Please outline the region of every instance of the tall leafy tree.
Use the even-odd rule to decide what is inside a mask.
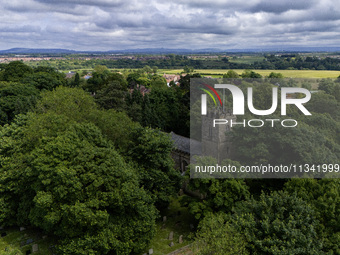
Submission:
[[[134,130],[131,134],[131,140],[130,145],[125,153],[126,156],[133,162],[135,162],[138,167],[142,185],[145,189],[150,191],[158,207],[160,208],[168,205],[171,195],[175,195],[180,187],[181,178],[179,172],[174,168],[174,164],[171,155],[173,149],[173,145],[168,134],[149,128],[140,128]]]
[[[161,77],[162,76],[155,75],[152,79],[150,85],[151,89],[154,89],[167,88],[167,84],[165,78]]]
[[[239,76],[237,72],[233,70],[229,70],[227,73],[223,74],[223,78],[239,78]]]
[[[34,72],[34,73],[27,75],[22,79],[22,83],[27,84],[34,85],[37,89],[42,90],[52,90],[57,87],[66,85],[66,82],[65,75],[61,73],[53,72],[55,73],[47,72]]]
[[[240,203],[235,207],[231,221],[236,229],[245,236],[247,243],[246,247],[251,254],[273,254],[277,255],[282,254],[324,254],[322,250],[323,242],[318,236],[319,223],[316,216],[315,211],[308,203],[304,201],[295,194],[291,194],[286,192],[274,192],[268,195],[262,194],[259,200],[251,199]]]
[[[147,94],[143,96],[142,111],[142,120],[141,124],[144,126],[149,126],[147,127],[155,126],[159,126],[159,124],[158,124],[160,121],[155,113],[153,108],[150,102],[149,95]]]
[[[296,193],[301,198],[309,203],[313,207],[322,226],[322,232],[319,237],[325,239],[325,250],[331,253],[338,254],[340,251],[340,220],[339,216],[340,212],[340,180],[335,178],[333,179],[293,179],[286,183],[285,190],[291,193]]]
[[[241,254],[245,255],[249,253],[246,248],[246,243],[244,238],[226,219],[225,215],[222,212],[217,214],[209,214],[200,222],[193,247],[195,251],[195,254],[202,255],[237,255]]]
[[[55,92],[46,92],[38,104],[36,113],[30,113],[27,118],[20,117],[12,125],[1,128],[0,133],[0,157],[1,167],[0,190],[0,220],[7,225],[34,225],[60,238],[59,250],[64,254],[106,254],[111,251],[120,254],[138,253],[144,249],[154,233],[156,211],[153,204],[155,200],[150,196],[150,192],[141,187],[139,172],[130,164],[126,163],[124,159],[117,151],[120,147],[107,140],[115,141],[113,135],[107,129],[91,97],[80,90],[60,87]],[[93,109],[88,107],[92,105]]]
[[[2,75],[2,79],[5,81],[19,82],[20,81],[27,75],[33,73],[33,69],[22,62],[20,61],[13,61],[8,64],[4,66]]]
[[[198,220],[203,219],[207,214],[219,212],[230,213],[236,202],[242,201],[249,197],[250,194],[247,185],[243,179],[231,179],[233,178],[221,179],[209,178],[205,175],[206,178],[193,178],[188,181],[187,189],[198,193],[201,197],[191,200],[187,205],[191,214]],[[212,166],[217,164],[216,158],[208,157],[200,157],[195,159],[196,163],[191,165],[191,168],[195,168],[195,166]],[[221,165],[232,165],[237,167],[241,166],[238,162],[229,160],[224,161]]]
[[[340,148],[338,143],[328,141],[327,134],[318,131],[319,128],[305,124],[300,121],[297,127],[288,129],[283,127],[279,124],[273,127],[267,124],[261,128],[241,127],[233,127],[232,138],[238,146],[235,149],[235,159],[245,164],[251,165],[255,164],[268,163],[272,165],[289,164],[293,163],[300,164],[305,164],[306,162],[318,164],[339,162],[339,155]],[[279,118],[274,116],[270,118],[277,119]]]
[[[9,83],[4,82],[0,82],[0,124],[2,125],[10,122],[14,119],[15,115],[22,113],[23,114],[29,111],[29,110],[33,110],[37,99],[39,98],[39,92],[34,86],[30,85],[24,85],[20,83],[9,82]]]
[[[166,87],[160,88],[156,87],[152,89],[149,95],[150,105],[154,113],[157,117],[151,124],[152,127],[161,129],[164,131],[168,132],[172,131],[178,121],[178,117],[180,105],[179,104],[177,95],[176,97],[176,92],[174,89]]]
[[[118,81],[112,81],[96,93],[95,98],[96,101],[99,106],[105,109],[114,109],[120,111],[121,111],[125,110],[126,106],[125,98],[127,94],[126,89],[122,88],[121,83]]]
[[[107,110],[100,110],[92,97],[80,88],[70,88],[60,87],[51,92],[49,91],[42,93],[42,97],[38,102],[35,111],[40,114],[50,112],[66,116],[71,120],[81,123],[93,123],[98,127],[99,127],[104,136],[113,143],[117,149],[127,149],[130,138],[130,134],[134,129],[139,127],[140,125],[131,121],[124,112],[117,112],[113,109]],[[40,128],[40,124],[36,121],[29,127],[35,131],[30,133],[33,135],[39,133]]]

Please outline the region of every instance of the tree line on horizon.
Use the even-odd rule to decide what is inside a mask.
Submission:
[[[258,55],[263,59],[258,61],[250,62],[237,61],[238,57],[237,55],[230,57],[219,57],[215,59],[196,59],[190,58],[186,55],[168,54],[161,58],[144,58],[143,55],[135,59],[121,58],[123,59],[105,59],[105,56],[101,59],[91,59],[87,60],[79,59],[72,55],[68,60],[66,55],[64,60],[56,60],[33,62],[27,63],[32,66],[37,65],[51,66],[60,70],[87,69],[91,69],[98,65],[103,65],[111,69],[141,69],[146,66],[157,67],[161,69],[182,69],[186,66],[196,69],[219,69],[223,70],[230,69],[251,69],[284,70],[288,69],[295,70],[340,70],[340,58],[329,57],[305,56],[298,54],[282,54],[278,55],[272,54],[268,54]]]

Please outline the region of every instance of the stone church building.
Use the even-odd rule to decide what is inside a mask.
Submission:
[[[236,120],[236,116],[231,113],[231,111],[224,112],[217,109],[212,111],[207,112],[207,115],[203,115],[201,124],[202,132],[201,141],[197,141],[189,138],[178,135],[172,132],[170,134],[173,141],[175,149],[172,153],[172,156],[175,162],[175,166],[183,173],[185,172],[186,168],[190,163],[190,158],[195,155],[202,156],[211,156],[216,158],[218,162],[220,162],[227,158],[232,158],[232,144],[229,137],[228,138],[227,133],[231,131],[230,124],[231,119],[234,123]],[[223,119],[228,121],[229,124],[217,125],[213,127],[213,119]]]

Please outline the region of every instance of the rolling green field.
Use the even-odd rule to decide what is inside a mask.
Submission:
[[[340,75],[340,71],[318,70],[253,70],[256,72],[262,75],[263,76],[268,76],[271,72],[282,73],[284,77],[289,78],[336,78]],[[217,78],[218,77],[223,77],[221,76],[229,70],[213,69],[197,69],[194,73],[199,73],[203,75],[210,76]],[[161,69],[160,68],[159,73],[174,74],[179,74],[184,70],[180,69]],[[235,69],[235,71],[239,74],[243,74],[241,73],[245,71],[242,69]]]
[[[340,76],[340,71],[320,70],[252,70],[264,76],[268,76],[271,72],[280,73],[286,78],[332,78],[334,79]],[[223,76],[223,74],[227,73],[229,69],[196,69],[193,73],[199,73],[205,76],[211,76],[215,78],[219,78]],[[181,74],[183,71],[183,69],[159,69],[157,73],[161,75],[164,74]],[[73,69],[70,71],[81,72],[85,70],[93,71],[87,68],[88,69]],[[244,71],[244,69],[232,69],[241,75]],[[128,70],[126,69],[109,69],[112,71],[118,71],[123,72]],[[68,73],[68,71],[64,71],[64,73]],[[138,70],[136,69],[128,69],[131,70]]]
[[[263,56],[259,56],[255,55],[256,56],[242,56],[234,58],[230,58],[229,61],[230,62],[234,63],[247,64],[252,64],[257,61],[259,62],[265,59]]]

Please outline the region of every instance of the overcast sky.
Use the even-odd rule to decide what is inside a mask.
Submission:
[[[214,48],[224,49],[271,48],[283,48],[291,46],[325,46],[329,47],[340,46],[340,1],[336,0],[249,0],[245,1],[229,0],[113,0],[0,0],[0,49],[7,49],[16,47],[35,48],[61,48],[75,50],[106,50],[148,48],[184,48],[191,49]]]

